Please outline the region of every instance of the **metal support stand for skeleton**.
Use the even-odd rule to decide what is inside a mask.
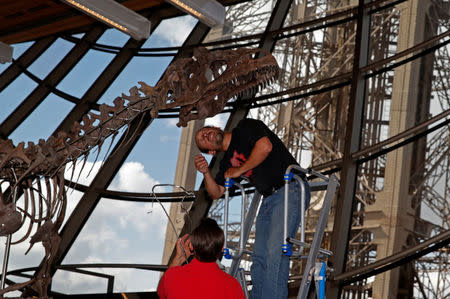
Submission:
[[[311,282],[315,277],[316,283],[316,290],[317,298],[324,298],[324,292],[325,272],[326,267],[324,263],[316,263],[319,253],[325,259],[332,255],[333,252],[320,248],[323,237],[335,192],[338,185],[337,178],[333,175],[329,178],[319,173],[310,170],[306,170],[296,165],[290,165],[287,169],[284,177],[285,181],[284,237],[285,242],[282,246],[282,250],[285,255],[300,258],[304,258],[302,254],[305,247],[309,247],[310,249],[307,259],[305,270],[302,277],[300,288],[297,299],[303,299],[307,298],[308,293]],[[298,175],[294,175],[290,170],[294,169],[305,175],[311,174],[323,180],[318,184],[326,185],[327,189],[313,239],[311,246],[305,242],[305,224],[304,220],[305,208],[305,183]],[[301,186],[301,228],[300,241],[287,236],[288,202],[288,187],[292,178],[295,178]],[[298,245],[300,248],[297,254],[292,251],[292,244]]]

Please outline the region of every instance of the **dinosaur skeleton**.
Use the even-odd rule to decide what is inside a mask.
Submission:
[[[113,106],[102,104],[99,108],[99,114],[91,112],[83,116],[81,122],[75,122],[67,133],[62,131],[46,140],[41,139],[37,144],[30,141],[26,147],[24,141],[14,146],[11,140],[0,140],[0,187],[5,183],[9,188],[0,188],[0,236],[5,236],[13,233],[25,225],[25,219],[29,220],[28,228],[22,237],[11,244],[16,244],[25,241],[31,233],[34,223],[38,227],[35,234],[31,237],[30,243],[42,242],[45,249],[44,267],[27,283],[15,284],[0,292],[0,297],[4,293],[30,285],[42,298],[47,298],[47,289],[51,279],[49,267],[59,245],[58,231],[64,219],[66,203],[66,195],[64,185],[65,165],[72,163],[72,180],[77,160],[84,156],[83,168],[92,149],[97,148],[98,153],[107,138],[111,137],[111,144],[121,128],[127,126],[131,121],[148,113],[151,117],[157,118],[159,110],[180,107],[178,126],[186,126],[188,121],[213,116],[222,111],[228,100],[250,92],[255,92],[272,82],[278,74],[278,66],[274,57],[269,52],[261,58],[253,59],[254,55],[261,51],[257,49],[246,49],[210,51],[204,48],[196,48],[193,57],[178,59],[172,63],[154,88],[139,81],[140,87],[132,87],[129,91],[129,95],[122,94],[113,101]],[[15,206],[15,196],[23,194],[23,209]]]

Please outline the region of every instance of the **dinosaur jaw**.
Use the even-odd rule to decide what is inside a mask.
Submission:
[[[230,81],[224,86],[223,91],[224,96],[234,97],[237,96],[245,96],[257,93],[263,89],[268,85],[272,84],[278,76],[278,65],[269,65],[250,72],[245,75],[238,76],[236,79]]]
[[[251,59],[250,54],[256,51],[246,51],[247,57],[241,59],[237,63],[223,67],[224,71],[212,81],[207,84],[206,88],[202,89],[203,93],[198,98],[197,102],[180,108],[180,120],[177,126],[186,126],[188,121],[196,119],[202,119],[207,117],[211,117],[222,111],[229,99],[236,99],[240,96],[249,96],[256,93],[275,81],[278,76],[279,68],[275,59],[271,54],[258,59]]]

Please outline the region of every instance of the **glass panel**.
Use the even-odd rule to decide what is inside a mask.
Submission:
[[[144,43],[143,48],[152,47],[150,48],[159,47],[172,47],[181,46],[197,22],[196,19],[188,15],[184,16],[168,19],[163,20],[154,31],[146,42]]]
[[[62,39],[58,39],[41,55],[32,63],[28,69],[33,74],[42,79],[45,78],[73,47],[73,43],[68,42]]]
[[[137,82],[142,81],[150,86],[155,86],[168,65],[172,59],[172,57],[134,57],[132,59],[109,87],[105,93],[99,101],[99,103],[105,103],[111,105],[115,98],[123,93],[127,95],[129,94],[129,89],[135,86],[141,87]]]
[[[12,45],[14,47],[13,54],[14,59],[18,59],[28,48],[32,46],[34,42],[23,42],[25,43],[21,43]]]
[[[63,264],[81,263],[127,263],[160,264],[163,250],[167,220],[162,206],[157,203],[139,203],[102,199],[92,214],[64,260]],[[151,169],[145,169],[141,162],[132,162],[133,157],[130,162],[125,163],[111,185],[111,189],[132,192],[149,192],[154,184],[158,183],[150,173]],[[115,270],[105,269],[105,273],[118,275],[115,285],[115,291],[136,291],[156,289],[160,273],[151,271],[144,273],[130,269],[122,270]],[[76,291],[76,286],[87,278],[82,278],[70,286],[64,281],[72,275],[63,271],[56,279],[56,286]],[[106,286],[98,280],[99,284],[95,286],[88,284],[87,288],[83,288],[83,292],[104,292]],[[97,165],[87,179],[84,174],[88,172],[92,165],[87,165],[83,172],[80,183],[87,184],[93,178],[98,168]],[[166,188],[159,188],[158,192],[168,192]],[[163,204],[165,209],[169,209],[169,204]]]
[[[287,38],[280,39],[277,43],[274,53],[281,69],[280,84],[286,89],[331,79],[340,75],[347,74],[347,76],[338,81],[349,80],[353,64],[354,40],[354,33],[355,23],[352,21],[335,26],[331,26],[305,33],[300,33],[306,29],[320,27],[317,25],[310,26],[286,32],[286,34],[293,34],[294,36]]]
[[[77,38],[82,38],[85,34],[83,31],[82,33],[74,34],[71,36]]]
[[[88,269],[88,270],[101,275],[110,275],[114,277],[114,293],[125,292],[136,292],[155,291],[160,277],[160,272],[132,269],[115,269],[107,268],[103,269],[93,268]],[[108,280],[105,278],[92,275],[82,274],[58,270],[56,273],[52,282],[52,291],[59,292],[70,295],[71,294],[81,294],[106,293]],[[128,255],[131,253],[126,253],[124,254]]]
[[[40,138],[46,139],[50,136],[74,105],[53,94],[52,94],[47,97],[45,101],[39,105],[25,121],[12,133],[10,137],[15,143],[23,141],[32,141],[36,144]]]
[[[81,98],[88,89],[104,70],[114,57],[113,54],[106,53],[94,50],[90,50],[76,65],[67,75],[57,86],[57,88],[74,96]]]
[[[99,44],[109,45],[111,46],[122,47],[130,38],[130,36],[118,30],[114,29],[109,29],[105,31],[97,42]]]
[[[386,58],[395,54],[398,48],[400,11],[400,4],[399,6],[379,11],[370,15],[371,21],[370,29],[369,64]]]
[[[25,42],[27,43],[23,43],[11,45],[9,45],[13,47],[13,59],[17,60],[33,43],[34,42]],[[11,64],[12,63],[0,63],[0,73],[1,73],[8,68]]]
[[[0,122],[3,122],[17,107],[32,91],[33,89],[37,87],[37,84],[26,75],[21,75],[3,90],[0,94],[0,101],[1,105],[0,114]]]
[[[371,16],[370,55],[370,63],[376,62],[385,59],[415,46],[421,46],[421,44],[441,35],[446,32],[450,16],[450,12],[448,8],[448,2],[444,1],[419,1],[406,4],[402,3],[386,9],[381,9],[374,11]],[[432,43],[433,45],[444,42],[446,38],[442,37],[437,39],[437,42]],[[416,53],[422,51],[430,46],[428,46],[417,49]]]
[[[234,5],[226,8],[226,23],[231,27],[222,29],[226,39],[227,38],[234,38],[254,34],[262,33],[265,29],[270,17],[271,12],[274,5],[275,1],[251,1],[251,2]],[[210,38],[214,41],[214,35],[212,31],[210,34]]]
[[[138,162],[149,174],[152,179],[160,183],[171,184],[174,182],[175,170],[176,170],[177,158],[179,147],[179,139],[181,135],[181,129],[173,125],[173,122],[165,119],[156,119],[151,124],[144,132],[126,160],[126,162]],[[147,184],[146,191],[144,192],[151,192],[151,186]]]

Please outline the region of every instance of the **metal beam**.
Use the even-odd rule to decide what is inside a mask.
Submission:
[[[271,52],[275,45],[275,41],[272,35],[267,32],[271,31],[281,29],[290,6],[292,0],[287,1],[279,0],[275,6],[270,19],[266,27],[265,32],[262,37],[260,43],[260,48]],[[191,225],[192,227],[196,227],[202,218],[206,216],[211,205],[212,201],[205,188],[203,182],[190,211]],[[235,127],[240,120],[246,117],[250,109],[250,104],[245,104],[231,114],[226,125],[225,130],[230,130]],[[220,153],[213,157],[210,163],[210,170],[212,175],[215,176],[219,169],[220,162],[223,157],[223,153]],[[190,233],[189,228],[186,224],[179,235]],[[252,98],[255,96],[253,95],[248,98]],[[174,256],[175,252],[173,252],[172,257]]]
[[[81,99],[80,103],[75,106],[54,132],[53,135],[60,131],[69,131],[74,122],[79,121],[92,107],[92,105],[96,103],[125,67],[135,55],[146,40],[138,41],[130,38],[120,51],[108,65],[97,79],[86,92]],[[156,27],[157,26],[152,26],[152,33]]]
[[[51,91],[51,87],[55,87],[73,68],[86,53],[90,48],[91,43],[96,41],[103,33],[106,27],[102,26],[96,26],[86,33],[80,41],[61,61],[46,77],[31,93],[9,116],[0,126],[0,137],[6,139],[34,110],[38,106],[42,103]]]
[[[144,114],[143,118],[139,117],[130,123],[130,129],[126,131],[118,142],[113,151],[114,155],[109,157],[99,171],[93,180],[89,188],[84,194],[68,219],[60,234],[61,238],[60,246],[56,255],[54,264],[52,266],[52,273],[56,271],[55,266],[60,265],[65,256],[101,198],[101,193],[96,190],[106,189],[114,178],[118,170],[125,160],[139,139],[142,133],[153,120],[149,114]]]
[[[283,1],[278,0],[272,12],[271,16],[267,25],[264,33],[259,44],[259,48],[264,49],[272,53],[276,42],[273,36],[270,32],[278,30],[282,28],[286,17],[293,0]]]
[[[70,216],[60,234],[62,239],[52,268],[53,274],[55,270],[55,265],[60,265],[62,261],[86,222],[101,197],[99,190],[103,190],[107,188],[121,166],[139,139],[142,133],[153,120],[147,113],[141,118],[135,119],[116,145],[113,151],[114,155],[108,158],[97,174]],[[75,119],[77,122],[89,109],[90,104],[95,103],[94,99],[102,94],[112,81],[125,66],[145,41],[137,41],[130,39],[126,44],[122,50],[110,64],[82,98],[82,102],[75,107],[59,126],[54,134],[60,130],[69,129]],[[156,28],[161,19],[156,19],[151,22],[156,25],[152,27],[152,31]],[[106,73],[109,69],[113,74]],[[105,76],[105,80],[101,79]]]
[[[450,243],[450,230],[446,230],[438,235],[431,238],[417,245],[390,256],[378,260],[363,267],[333,276],[332,280],[340,281],[344,284],[347,285],[389,270],[409,262],[446,246]]]
[[[103,190],[107,188],[114,177],[140,137],[152,120],[146,113],[144,119],[135,120],[131,125],[128,136],[122,136],[121,140],[117,143],[121,147],[113,149],[114,155],[109,157],[103,166],[99,171],[90,186],[69,218],[60,235],[62,239],[54,264],[52,266],[52,274],[56,271],[55,267],[61,263],[67,253],[86,222],[102,195],[96,190]],[[184,47],[198,44],[202,40],[209,30],[207,26],[202,24],[198,24],[185,42]],[[59,126],[62,128],[72,124],[66,120]],[[157,25],[161,21],[154,19],[151,24],[156,24],[151,28],[156,29]],[[77,110],[72,117],[73,118],[81,112]]]
[[[37,41],[29,48],[16,60],[4,71],[0,75],[0,92],[2,91],[22,73],[22,70],[27,68],[44,52],[58,39],[54,36],[51,36]]]
[[[346,128],[346,133],[342,167],[341,184],[339,195],[339,199],[336,203],[334,224],[331,242],[334,255],[331,259],[335,272],[337,275],[345,271],[349,238],[358,171],[358,164],[352,159],[352,154],[360,149],[361,131],[364,113],[364,107],[366,86],[366,82],[360,68],[367,65],[369,52],[370,16],[364,6],[369,1],[365,0],[359,0],[354,56],[352,80],[348,110],[348,116]],[[327,297],[331,299],[338,299],[342,290],[342,285],[338,282],[328,284]]]

